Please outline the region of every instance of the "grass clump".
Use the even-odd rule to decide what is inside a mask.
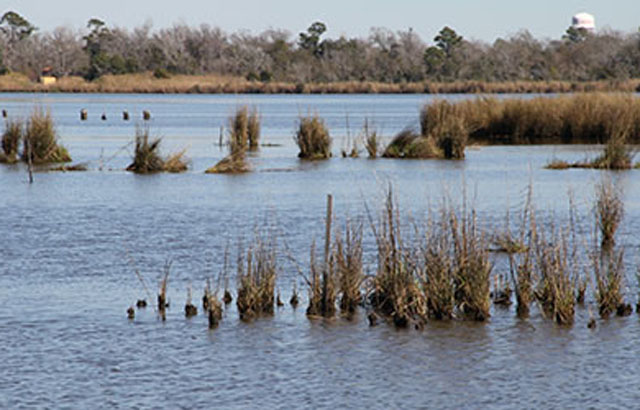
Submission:
[[[277,272],[276,251],[275,241],[264,242],[260,237],[256,236],[254,243],[247,252],[246,267],[241,251],[238,262],[238,287],[236,303],[241,320],[248,321],[263,315],[271,315],[274,313],[275,293],[275,284]]]
[[[149,128],[137,128],[135,138],[135,146],[133,162],[126,168],[129,171],[141,174],[160,172],[164,170],[164,162],[159,153],[159,148],[161,139],[157,138],[150,141]]]
[[[140,174],[145,174],[161,172],[182,172],[187,170],[188,166],[184,156],[186,150],[183,150],[166,158],[162,158],[159,150],[161,138],[150,139],[150,132],[148,127],[141,128],[139,126],[136,130],[135,141],[135,145],[133,161],[125,170]]]
[[[21,140],[23,136],[23,131],[24,127],[23,122],[19,120],[10,119],[5,122],[5,130],[2,136],[2,155],[0,155],[0,162],[11,163],[17,162],[18,151]]]
[[[370,303],[379,314],[388,319],[397,327],[406,328],[412,323],[419,325],[425,321],[427,314],[427,309],[423,294],[416,277],[416,260],[410,249],[404,246],[399,225],[399,217],[394,208],[393,197],[391,190],[389,190],[385,206],[384,214],[378,227],[374,229],[378,251],[378,266],[376,274],[373,280],[373,289],[369,298]]]
[[[449,221],[453,244],[453,263],[455,287],[455,297],[457,308],[464,317],[477,321],[487,320],[490,316],[490,279],[492,268],[484,236],[477,227],[475,212],[470,215],[464,215],[461,219],[456,216],[454,212],[449,211]]]
[[[210,329],[214,329],[218,327],[222,319],[222,305],[217,296],[217,291],[212,291],[209,281],[207,279],[207,285],[206,285],[204,294],[203,301],[204,308],[207,314],[209,327]]]
[[[313,116],[300,118],[297,132],[294,139],[299,148],[299,152],[298,157],[302,159],[317,160],[331,158],[331,138],[328,130],[323,120],[316,115]]]
[[[253,109],[249,115],[248,120],[247,128],[249,148],[251,150],[257,150],[259,147],[259,143],[261,131],[260,117],[256,109]]]
[[[365,119],[362,132],[362,137],[364,141],[364,145],[370,159],[376,159],[380,153],[381,147],[381,141],[376,130],[370,130],[369,123],[368,119]]]
[[[452,104],[447,101],[440,100],[424,106],[420,114],[421,135],[431,137],[434,141],[440,152],[440,156],[446,159],[463,159],[465,149],[469,135],[468,128],[465,122],[465,118],[460,115],[456,105]]]
[[[308,280],[309,288],[309,305],[306,312],[307,316],[312,316],[328,318],[332,318],[336,312],[337,287],[336,280],[336,265],[333,256],[330,255],[324,266],[319,266],[315,257],[315,246],[312,244],[310,255],[310,263],[311,271],[310,280]]]
[[[22,157],[25,162],[31,161],[34,164],[41,164],[65,162],[70,162],[71,158],[66,148],[58,144],[58,138],[50,111],[45,112],[38,108],[33,111],[26,124],[23,137],[23,146]]]
[[[596,185],[596,223],[600,233],[601,241],[601,246],[603,250],[611,249],[615,243],[615,234],[622,220],[624,213],[623,205],[621,197],[622,193],[614,186],[610,180],[606,180]]]
[[[451,243],[446,224],[446,218],[443,218],[440,222],[439,226],[431,228],[427,237],[426,245],[423,250],[424,265],[423,274],[423,286],[427,306],[428,316],[433,319],[438,320],[451,320],[454,316],[455,305],[454,288],[454,269],[450,255]]]
[[[234,115],[229,120],[230,125],[229,140],[229,154],[213,166],[207,169],[204,173],[243,173],[251,171],[246,159],[246,153],[248,149],[257,149],[259,144],[260,126],[258,114],[255,110],[250,114],[248,108],[245,106],[238,109]]]
[[[386,148],[382,156],[386,158],[423,159],[437,158],[440,156],[438,148],[434,140],[430,137],[419,135],[408,129],[406,129],[395,136]]]
[[[333,259],[338,280],[340,297],[340,308],[342,312],[348,316],[352,316],[362,301],[361,288],[364,278],[364,274],[362,260],[363,251],[362,246],[362,226],[360,225],[354,228],[350,223],[347,222],[344,233],[344,238],[341,234],[336,235],[335,246],[333,252]]]
[[[185,158],[186,148],[180,151],[170,155],[165,159],[164,164],[164,171],[172,173],[178,173],[187,171],[188,168],[187,161]]]
[[[535,295],[541,306],[544,314],[560,325],[571,325],[574,319],[575,307],[575,299],[573,291],[573,276],[570,266],[576,266],[570,262],[569,247],[564,233],[556,234],[552,231],[551,238],[546,238],[544,234],[538,236],[536,246],[536,270],[540,281],[536,290]]]
[[[606,318],[611,314],[615,312],[622,317],[628,308],[624,301],[622,293],[622,285],[624,277],[623,251],[612,251],[606,252],[594,252],[593,259],[593,264],[596,287],[596,298],[599,308],[599,313],[601,317]]]

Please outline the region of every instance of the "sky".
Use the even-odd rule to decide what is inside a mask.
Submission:
[[[78,29],[84,28],[91,17],[100,18],[109,25],[130,29],[150,22],[154,30],[180,23],[197,26],[203,23],[219,27],[228,32],[246,30],[255,33],[271,28],[285,29],[294,34],[305,30],[313,21],[322,21],[329,27],[326,36],[336,38],[342,35],[349,37],[367,37],[370,27],[383,27],[393,30],[406,30],[411,28],[428,42],[447,24],[466,38],[489,42],[514,34],[523,29],[529,30],[536,38],[545,39],[560,38],[569,25],[574,14],[584,11],[594,14],[598,29],[608,28],[625,32],[636,32],[640,24],[640,0],[605,1],[601,0],[543,0],[531,1],[509,0],[324,0],[313,2],[297,0],[105,0],[98,1],[82,0],[0,0],[0,13],[12,10],[19,13],[42,31],[49,31],[56,27],[66,25]]]

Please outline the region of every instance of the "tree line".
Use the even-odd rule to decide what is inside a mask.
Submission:
[[[285,30],[270,29],[258,34],[243,31],[230,33],[206,24],[196,27],[179,24],[156,31],[147,23],[131,30],[110,26],[101,19],[91,18],[85,30],[75,31],[67,27],[58,27],[49,32],[43,32],[18,13],[9,10],[0,18],[0,74],[11,72],[23,73],[34,79],[48,66],[54,76],[81,76],[88,80],[94,80],[104,75],[149,72],[161,78],[177,74],[226,74],[264,82],[319,83],[343,81],[371,81],[389,83],[468,80],[493,82],[516,81],[577,81],[622,80],[640,77],[640,33],[623,33],[611,30],[594,33],[571,28],[559,39],[536,39],[526,30],[490,43],[466,39],[450,27],[444,27],[428,44],[411,29],[395,31],[383,28],[372,28],[366,38],[326,38],[327,25],[317,21],[296,36]]]

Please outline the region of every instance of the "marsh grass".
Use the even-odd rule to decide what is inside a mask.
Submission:
[[[535,295],[546,317],[553,319],[558,325],[571,325],[574,320],[575,307],[574,286],[574,277],[571,267],[576,267],[577,263],[571,256],[569,245],[565,232],[558,232],[552,227],[549,232],[538,232],[536,247],[536,259],[535,266],[539,282],[535,291]]]
[[[126,168],[129,171],[136,173],[142,174],[160,172],[164,170],[164,161],[159,153],[159,148],[161,141],[160,137],[150,140],[150,133],[148,127],[137,127],[135,137],[135,145],[133,162]]]
[[[429,136],[425,136],[419,135],[409,129],[405,129],[396,135],[387,146],[383,152],[382,157],[387,158],[423,159],[440,158],[440,152],[434,140]]]
[[[615,234],[621,222],[624,215],[624,211],[622,199],[622,192],[613,185],[612,181],[607,179],[602,181],[596,185],[596,204],[595,208],[596,220],[596,224],[600,232],[601,246],[603,250],[611,249],[615,244]]]
[[[25,162],[31,161],[34,164],[41,164],[65,162],[70,162],[71,158],[66,149],[58,143],[58,137],[53,119],[49,111],[44,111],[37,107],[32,113],[27,121],[24,131],[23,138],[23,146],[22,157]]]
[[[310,276],[308,280],[309,290],[309,304],[306,313],[308,316],[315,317],[334,318],[336,311],[336,302],[338,290],[337,282],[336,265],[334,258],[331,254],[326,263],[322,264],[318,263],[315,256],[315,244],[312,244],[310,254]]]
[[[299,149],[298,157],[302,159],[315,160],[327,159],[331,157],[331,146],[332,140],[328,130],[323,120],[316,115],[305,117],[300,117],[297,131],[294,139]]]
[[[169,277],[172,263],[170,260],[165,263],[163,274],[161,278],[159,286],[159,290],[157,298],[157,308],[162,320],[166,320],[166,309],[169,306],[167,296],[167,290]]]
[[[340,308],[343,313],[348,316],[352,316],[362,301],[361,288],[365,278],[362,259],[363,255],[362,241],[363,237],[363,229],[361,224],[354,227],[350,222],[347,222],[344,229],[344,236],[340,233],[336,234],[335,244],[333,251],[333,259],[338,280],[340,297]]]
[[[14,119],[10,119],[5,122],[5,129],[2,135],[2,155],[0,155],[0,162],[9,163],[16,163],[18,159],[17,159],[20,143],[23,137],[24,123],[20,120]]]
[[[426,243],[423,249],[423,270],[422,279],[424,292],[427,308],[427,312],[429,317],[436,320],[448,320],[453,319],[455,310],[454,269],[451,257],[451,242],[446,221],[446,218],[441,218],[437,224],[432,221],[427,234]]]
[[[273,237],[266,241],[256,233],[253,242],[247,251],[245,261],[241,250],[238,259],[238,286],[236,303],[241,320],[248,321],[264,315],[270,315],[274,314],[275,286],[276,278],[278,270],[275,239]]]
[[[460,219],[452,209],[448,215],[453,244],[455,298],[458,311],[466,318],[477,321],[486,321],[490,316],[490,280],[492,268],[489,258],[489,254],[485,236],[478,227],[476,214],[473,210],[468,214],[464,213]]]
[[[222,305],[219,300],[217,296],[217,288],[212,291],[209,280],[207,280],[203,301],[203,304],[206,305],[205,310],[207,314],[209,328],[214,329],[218,327],[222,319]]]
[[[416,258],[409,248],[405,247],[401,233],[399,215],[395,208],[393,194],[389,188],[383,214],[377,228],[372,222],[372,227],[377,245],[378,268],[373,281],[373,288],[370,293],[369,302],[379,314],[392,322],[396,327],[405,328],[412,324],[419,326],[423,324],[427,316],[427,308],[423,292],[420,287],[416,274],[417,264]]]
[[[362,140],[363,138],[365,148],[368,154],[369,158],[373,159],[377,158],[380,154],[381,148],[381,140],[378,134],[377,130],[371,130],[369,125],[369,121],[366,117],[365,119],[362,132]]]
[[[184,172],[188,170],[188,161],[185,156],[186,149],[182,150],[168,156],[164,161],[164,171],[171,173],[179,173]]]
[[[610,251],[593,252],[592,258],[596,287],[596,298],[599,308],[599,313],[601,317],[606,318],[613,313],[618,311],[622,317],[626,305],[623,298],[622,287],[624,276],[624,264],[623,260],[624,252],[623,250],[616,251],[611,249]]]
[[[237,109],[234,115],[229,118],[229,140],[228,144],[229,150],[229,154],[213,166],[207,169],[204,173],[236,174],[249,172],[250,168],[246,157],[246,153],[249,149],[254,150],[259,147],[260,123],[258,114],[255,109],[250,115],[248,107],[244,106]]]
[[[421,135],[427,137],[431,138],[439,149],[441,156],[446,159],[464,159],[464,152],[469,136],[469,130],[464,118],[459,111],[458,106],[447,101],[443,100],[438,100],[424,106],[420,114],[420,119]]]
[[[259,143],[261,134],[261,130],[260,117],[258,111],[254,107],[248,117],[247,129],[249,148],[251,150],[257,150],[260,144]]]
[[[192,302],[192,290],[190,284],[187,288],[187,298],[184,309],[185,315],[188,318],[192,317],[197,315],[197,308]]]
[[[180,151],[171,155],[166,158],[162,157],[160,151],[161,138],[156,138],[152,139],[150,136],[150,128],[146,127],[136,127],[134,154],[133,161],[125,170],[139,174],[145,174],[161,172],[166,172],[177,173],[186,171],[188,168],[188,162],[185,157],[186,149]]]

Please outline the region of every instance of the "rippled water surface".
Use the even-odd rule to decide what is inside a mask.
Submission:
[[[310,244],[323,239],[325,196],[330,193],[335,197],[336,221],[367,220],[367,206],[374,215],[381,207],[386,187],[391,182],[404,220],[424,223],[428,210],[437,209],[444,197],[461,204],[463,196],[476,209],[482,224],[494,230],[503,226],[507,211],[517,216],[529,185],[533,187],[535,208],[562,225],[568,220],[569,198],[573,199],[586,242],[590,240],[593,186],[604,174],[587,170],[549,171],[542,168],[554,156],[576,161],[597,154],[596,146],[469,147],[464,162],[343,159],[338,154],[356,138],[366,116],[386,138],[408,126],[417,127],[417,112],[429,96],[220,96],[1,94],[0,105],[12,115],[26,116],[36,104],[52,112],[62,141],[76,161],[88,163],[89,171],[80,173],[38,173],[30,186],[23,166],[0,166],[0,362],[0,408],[574,408],[634,408],[640,401],[640,325],[637,315],[600,321],[596,330],[586,329],[590,309],[597,314],[591,290],[586,306],[577,308],[574,327],[558,327],[543,318],[534,306],[530,320],[518,321],[514,309],[493,308],[489,323],[430,323],[422,330],[398,331],[386,325],[370,328],[362,311],[355,320],[309,321],[305,315],[305,286],[290,258],[307,267]],[[228,245],[234,260],[238,243],[267,225],[275,230],[284,249],[278,286],[284,300],[289,298],[294,281],[303,293],[303,304],[297,311],[286,305],[271,318],[241,323],[234,305],[230,305],[219,328],[209,332],[204,315],[186,321],[182,312],[189,284],[199,301],[206,278],[219,276]],[[237,176],[205,175],[203,171],[225,155],[218,145],[220,127],[241,103],[256,106],[262,115],[264,147],[250,159],[255,172]],[[188,173],[139,176],[121,170],[130,162],[132,140],[142,109],[151,111],[151,134],[163,137],[162,148],[166,154],[186,147],[192,165]],[[640,241],[640,170],[610,175],[623,188],[626,213],[619,241],[626,246],[627,276],[626,298],[635,304],[638,287],[635,277]],[[334,137],[333,159],[317,163],[300,163],[292,137],[298,116],[316,112],[325,119]],[[153,293],[166,260],[173,261],[168,293],[171,305],[166,322],[159,321],[152,308],[138,311],[133,322],[126,319],[126,308],[146,294],[134,272],[139,269]],[[370,274],[375,268],[372,238],[367,229],[364,264]],[[496,255],[494,272],[504,273],[504,262]],[[81,123],[78,111],[87,108],[90,120]],[[124,123],[120,115],[126,108],[133,119]]]

